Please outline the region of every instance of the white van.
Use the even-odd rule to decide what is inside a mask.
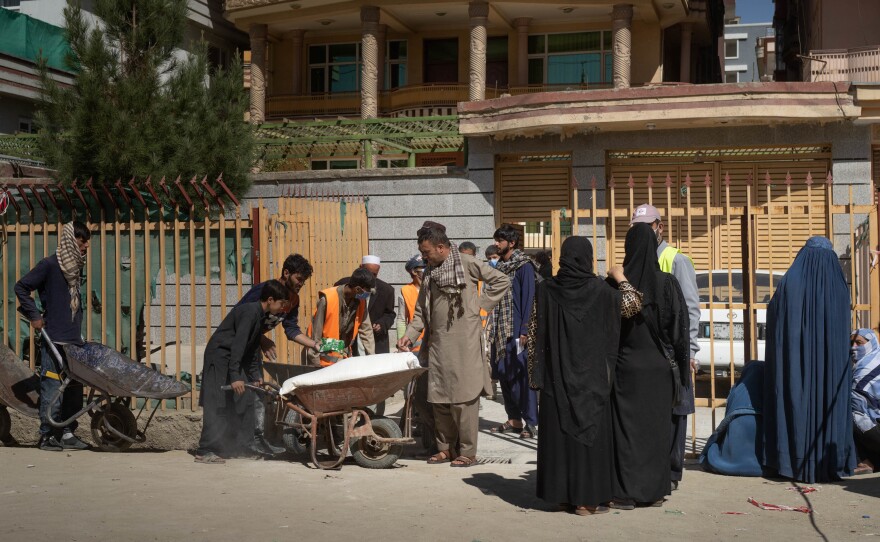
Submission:
[[[696,277],[701,306],[703,307],[712,301],[721,305],[712,309],[702,308],[698,334],[698,341],[700,348],[698,355],[703,371],[710,371],[710,360],[714,357],[714,370],[726,376],[730,369],[731,351],[731,342],[733,346],[733,358],[735,370],[740,371],[745,363],[743,310],[739,308],[731,309],[725,308],[726,304],[744,304],[742,270],[734,270],[728,275],[728,270],[712,270],[712,286],[710,291],[708,272],[697,272]],[[755,272],[755,303],[768,303],[784,273],[774,271],[772,288],[770,282],[770,272],[759,270]],[[764,359],[766,331],[766,309],[757,309],[756,314],[757,352],[752,353],[752,359]],[[729,285],[729,277],[732,284],[732,291]],[[712,320],[710,325],[710,311]]]

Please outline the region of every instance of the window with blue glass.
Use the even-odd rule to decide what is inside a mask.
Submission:
[[[313,45],[309,47],[309,84],[310,92],[316,94],[354,92],[359,91],[360,75],[360,43],[343,43],[341,44],[331,44]]]
[[[530,35],[528,41],[529,67],[529,84],[550,84],[554,85],[575,84],[602,84],[612,81],[612,34],[610,30],[551,34]]]
[[[406,86],[407,82],[407,40],[391,40],[387,42],[386,51],[385,88],[390,89],[394,89]]]

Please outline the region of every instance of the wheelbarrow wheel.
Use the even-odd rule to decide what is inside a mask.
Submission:
[[[91,419],[91,433],[94,441],[100,450],[108,452],[120,452],[129,448],[132,443],[108,431],[104,425],[104,418],[117,431],[131,438],[135,438],[137,434],[137,425],[136,418],[127,406],[114,402],[104,405]]]
[[[297,454],[305,454],[308,450],[309,442],[306,435],[305,436],[299,427],[292,427],[286,424],[281,432],[283,445],[289,452]],[[301,423],[301,415],[297,412],[293,410],[289,410],[285,416],[284,421],[287,424],[296,425]]]
[[[402,454],[403,446],[399,444],[390,444],[378,442],[368,435],[352,442],[351,447],[352,456],[357,464],[364,468],[379,469],[389,468],[394,465]],[[371,420],[373,431],[377,436],[385,438],[401,438],[402,434],[397,424],[388,418],[379,417]]]
[[[0,406],[0,442],[6,442],[10,439],[11,433],[11,419],[7,409],[5,406]]]

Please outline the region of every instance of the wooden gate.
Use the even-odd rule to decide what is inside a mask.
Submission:
[[[809,236],[819,235],[831,238],[840,254],[841,264],[850,287],[852,327],[875,328],[880,318],[880,272],[874,256],[878,241],[877,211],[873,204],[856,204],[852,185],[840,185],[837,204],[832,199],[833,178],[817,175],[828,168],[812,160],[801,163],[799,169],[768,168],[756,175],[757,164],[742,164],[722,169],[722,177],[717,182],[718,166],[668,166],[680,176],[663,175],[656,182],[650,166],[630,167],[626,180],[610,179],[603,195],[594,180],[589,201],[597,202],[604,196],[608,207],[551,211],[552,245],[554,260],[573,222],[588,226],[594,247],[594,268],[604,256],[607,266],[623,264],[623,242],[635,207],[647,201],[657,207],[668,229],[667,240],[691,257],[696,268],[701,305],[700,339],[702,343],[699,357],[709,374],[709,397],[697,397],[696,405],[712,407],[713,428],[716,422],[715,409],[727,403],[716,394],[717,375],[732,387],[737,372],[747,360],[760,359],[766,311],[775,286]],[[603,240],[608,252],[602,252]]]
[[[366,204],[363,197],[313,196],[278,198],[278,213],[270,214],[260,201],[253,214],[255,257],[255,283],[280,277],[284,261],[289,254],[298,253],[308,259],[314,268],[314,273],[301,290],[299,323],[305,333],[316,305],[318,292],[335,284],[339,279],[349,276],[360,265],[362,256],[369,253]],[[271,334],[278,348],[278,361],[284,363],[301,363],[301,347],[286,339],[280,326]]]

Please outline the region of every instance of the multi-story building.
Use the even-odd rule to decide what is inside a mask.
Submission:
[[[260,137],[267,147],[264,172],[256,174],[252,197],[269,197],[297,187],[368,195],[371,250],[388,262],[385,279],[397,285],[408,281],[401,264],[414,252],[413,234],[426,215],[445,223],[452,237],[486,246],[499,222],[523,223],[533,247],[546,246],[546,224],[553,209],[591,206],[592,186],[597,186],[598,207],[610,207],[607,188],[613,181],[631,186],[635,199],[647,198],[646,186],[663,183],[680,204],[695,182],[707,187],[713,205],[722,205],[726,187],[743,196],[751,182],[752,204],[759,204],[769,185],[779,191],[790,174],[794,197],[824,197],[824,188],[810,189],[810,179],[833,177],[836,184],[853,186],[857,201],[870,199],[870,121],[870,107],[850,84],[723,82],[722,75],[731,63],[725,56],[725,6],[734,7],[731,0],[639,1],[456,1],[226,0],[226,17],[251,38],[251,122],[269,122]],[[703,251],[697,266],[704,271],[718,264],[727,230],[714,218],[697,235],[712,251]],[[733,38],[743,53],[756,47],[748,37]],[[429,161],[437,148],[458,157]],[[766,34],[766,28],[738,26],[742,32]],[[595,227],[582,221],[576,231],[591,235]],[[596,249],[601,263],[609,254],[602,242]],[[615,201],[615,207],[629,206],[629,197]],[[459,168],[427,167],[452,162]],[[304,171],[345,168],[349,171]]]
[[[772,22],[742,24],[738,23],[732,24],[726,24],[724,30],[724,83],[751,82],[761,81],[761,77],[759,72],[757,46],[758,41],[773,36]]]
[[[45,53],[49,48],[60,50],[49,59],[53,75],[61,84],[72,84],[75,74],[69,72],[63,61],[66,48],[63,27],[65,23],[63,11],[67,4],[67,0],[0,0],[0,57],[4,62],[0,63],[0,133],[33,132],[35,128],[33,123],[34,109],[39,97],[39,85],[35,60],[42,49]],[[236,51],[246,49],[247,36],[233,27],[222,15],[222,2],[218,0],[189,0],[188,23],[183,49],[178,52],[182,57],[192,44],[204,39],[208,44],[210,60],[216,64],[225,64]],[[86,1],[82,5],[87,17],[91,17],[91,3]]]
[[[774,24],[777,38],[777,80],[798,81],[835,81],[880,82],[880,35],[876,32],[880,24],[880,3],[854,0],[775,0]]]
[[[425,116],[456,113],[457,103],[555,90],[622,88],[667,82],[716,82],[721,79],[716,40],[720,32],[713,13],[721,10],[721,1],[662,2],[639,0],[627,4],[602,1],[559,2],[555,1],[442,1],[413,3],[396,0],[377,0],[371,5],[333,0],[226,0],[226,18],[251,36],[253,117],[255,121],[347,115],[369,118],[384,116]]]
[[[51,76],[61,85],[71,85],[75,75],[69,72],[64,62],[64,57],[69,48],[63,33],[63,29],[14,11],[0,9],[0,93],[0,134],[32,133],[36,130],[33,118],[34,107],[40,96],[40,85],[36,61],[39,53],[46,57]],[[7,5],[10,0],[3,0]]]

